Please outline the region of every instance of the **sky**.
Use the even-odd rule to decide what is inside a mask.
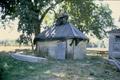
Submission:
[[[113,21],[116,26],[120,28],[120,22],[118,21],[120,17],[120,0],[103,0],[102,3],[104,4],[108,4],[109,8],[112,10],[112,14],[111,15],[114,20],[115,21]],[[98,38],[92,37],[90,38],[90,42],[94,43],[99,42],[101,41],[97,39]],[[104,38],[104,42],[108,45],[108,39],[106,38]],[[108,47],[107,45],[106,47]],[[99,2],[99,1],[98,0],[98,2]]]
[[[0,40],[15,40],[20,37],[18,36],[22,33],[17,32],[17,30],[18,20],[14,20],[16,21],[11,21],[9,24],[8,22],[6,28],[4,28],[0,23]]]
[[[17,26],[18,22],[17,24],[18,20],[14,21],[8,24],[12,27],[11,28],[9,27],[5,28],[7,29],[5,30],[2,28],[1,27],[2,26],[0,23],[0,36],[0,40],[14,40],[18,38],[20,34],[20,33],[17,32]],[[118,21],[120,17],[120,0],[105,0],[101,3],[108,4],[110,8],[112,11],[112,16],[114,19],[114,24],[118,26],[119,28],[120,26],[120,22],[118,22]],[[14,29],[14,27],[15,27],[15,28]]]
[[[114,24],[118,26],[119,28],[120,26],[120,22],[118,22],[118,21],[120,17],[120,0],[105,0],[102,2],[109,4],[109,7],[112,11],[112,16],[114,19]]]

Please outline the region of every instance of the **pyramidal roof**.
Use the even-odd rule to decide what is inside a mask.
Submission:
[[[54,40],[59,40],[74,39],[84,40],[88,39],[81,31],[76,28],[70,23],[66,23],[62,25],[56,25],[50,28],[49,28],[38,35],[35,39],[37,39],[39,41]]]
[[[50,28],[49,28],[41,33],[36,37],[35,38],[34,40],[36,41],[40,41],[53,40],[60,40],[73,39],[84,40],[88,39],[83,33],[70,23],[68,21],[68,16],[65,12],[64,14],[61,15],[63,16],[58,17],[54,26]]]

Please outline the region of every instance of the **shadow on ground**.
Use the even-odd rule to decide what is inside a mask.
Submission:
[[[94,56],[90,55],[84,60],[63,60],[65,61],[49,60],[48,62],[44,63],[32,63],[20,61],[13,59],[8,53],[10,52],[1,51],[0,54],[0,76],[2,76],[0,80],[119,80],[120,78],[120,72],[117,72],[115,67],[111,66],[108,62],[107,59],[105,59],[99,56]],[[24,52],[26,52],[25,50]],[[29,50],[28,51],[29,53]]]

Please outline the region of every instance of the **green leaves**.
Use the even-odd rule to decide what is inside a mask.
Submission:
[[[0,5],[2,8],[1,12],[3,13],[2,19],[5,19],[6,17],[6,15],[10,15],[11,19],[13,19],[16,17],[18,17],[19,18],[18,31],[22,31],[24,33],[28,35],[34,34],[36,35],[40,33],[40,28],[41,30],[42,23],[45,18],[45,17],[50,10],[55,11],[53,12],[59,13],[58,10],[54,10],[57,9],[54,7],[58,4],[59,5],[58,8],[63,10],[67,12],[69,14],[70,18],[70,22],[72,23],[83,32],[88,33],[94,34],[95,35],[99,38],[100,38],[104,37],[106,33],[106,29],[108,28],[112,28],[114,27],[111,15],[112,11],[109,9],[108,5],[99,4],[101,5],[96,4],[94,0],[2,0],[1,2],[0,0]],[[64,3],[61,3],[62,2]],[[56,14],[55,15],[56,17]]]
[[[93,32],[91,33],[95,35],[99,38],[100,38],[104,37],[106,33],[105,29],[107,28],[114,27],[111,15],[112,11],[109,9],[108,5],[101,5],[103,4],[99,5],[97,4],[91,0],[87,1],[89,0],[83,1],[85,0],[70,0],[66,1],[64,6],[65,10],[69,13],[71,18],[70,22],[72,23],[82,31],[86,33],[88,33]]]

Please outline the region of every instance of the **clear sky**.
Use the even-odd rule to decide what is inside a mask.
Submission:
[[[109,6],[112,11],[112,16],[114,19],[115,26],[116,24],[119,28],[120,26],[120,22],[118,22],[118,21],[120,17],[120,0],[105,0],[102,2],[109,4]]]
[[[4,28],[0,28],[0,40],[9,39],[9,40],[13,40],[19,37],[20,33],[17,32],[17,22],[19,21],[13,21],[15,22],[11,22],[9,25],[13,28],[6,28],[6,30],[2,29]],[[114,22],[119,28],[120,26],[120,22],[118,22],[118,21],[120,17],[120,0],[105,0],[102,2],[106,4],[107,3],[112,11],[112,17],[114,18]],[[1,24],[0,26],[1,27]],[[15,28],[14,29],[14,27],[15,27]]]
[[[9,23],[5,23],[7,24],[5,30],[4,28],[0,23],[0,40],[15,40],[19,37],[20,33],[18,31],[17,33],[17,28],[18,20],[14,20],[16,21],[12,21]]]

